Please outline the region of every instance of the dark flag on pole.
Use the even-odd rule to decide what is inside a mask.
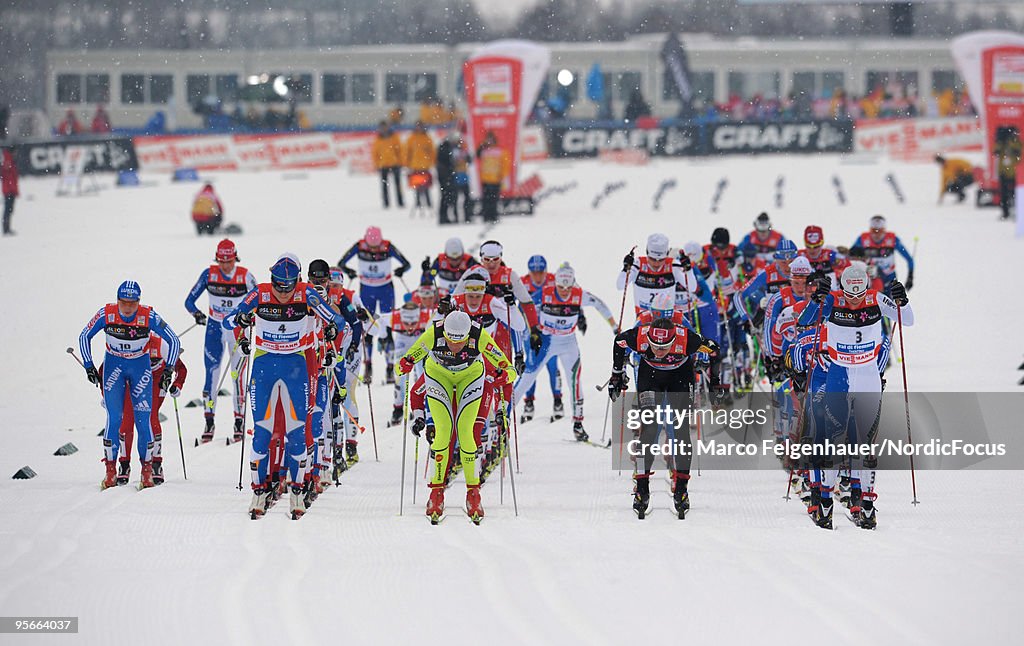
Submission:
[[[670,33],[661,49],[660,54],[668,75],[672,79],[675,90],[681,104],[680,115],[688,115],[692,113],[693,91],[690,79],[690,71],[685,50],[675,33]]]

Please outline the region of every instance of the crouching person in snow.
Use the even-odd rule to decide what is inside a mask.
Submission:
[[[148,348],[151,330],[168,343],[166,359],[168,365],[176,366],[180,347],[179,338],[160,316],[151,307],[140,304],[141,289],[135,281],[124,281],[117,290],[117,301],[100,308],[80,334],[79,345],[87,377],[92,384],[101,385],[101,377],[92,360],[91,339],[102,330],[105,334],[106,346],[102,387],[107,419],[103,443],[104,449],[105,477],[101,484],[102,489],[115,486],[117,482],[117,460],[124,399],[130,397],[135,412],[134,420],[138,438],[138,450],[142,467],[140,488],[154,486],[152,460],[154,447],[150,423],[153,406],[153,376]]]
[[[268,463],[269,446],[276,422],[283,426],[286,446],[285,461],[290,482],[290,509],[293,520],[301,517],[306,511],[303,489],[307,450],[305,428],[311,400],[306,351],[313,347],[315,334],[307,318],[312,313],[339,329],[349,322],[356,342],[362,334],[362,326],[351,309],[339,315],[311,285],[299,282],[300,267],[293,258],[284,256],[271,267],[271,282],[257,285],[223,321],[225,329],[253,326],[252,341],[255,348],[249,394],[254,420],[254,433],[250,455],[253,495],[249,510],[252,519],[261,517],[267,508],[269,490]],[[247,338],[243,334],[239,342],[243,352],[249,353],[251,349]]]
[[[467,485],[466,512],[475,523],[479,523],[484,514],[480,501],[479,478],[476,469],[477,442],[474,432],[485,384],[484,359],[498,371],[497,381],[512,383],[518,376],[509,361],[489,333],[462,311],[453,311],[442,320],[428,327],[395,367],[399,375],[409,374],[417,362],[425,361],[426,401],[433,419],[435,431],[431,447],[434,459],[429,487],[431,491],[426,510],[432,524],[437,524],[443,515],[445,478],[451,462],[451,450],[457,433],[461,462]]]

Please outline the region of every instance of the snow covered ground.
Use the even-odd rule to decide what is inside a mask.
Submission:
[[[389,387],[374,386],[380,462],[375,464],[368,433],[361,445],[362,461],[295,523],[280,505],[258,523],[245,514],[250,491],[237,492],[239,447],[191,446],[203,423],[197,409],[181,409],[188,481],[183,481],[170,402],[164,405],[167,484],[142,493],[129,486],[100,493],[99,395],[64,351],[125,277],[138,280],[149,302],[180,332],[191,322],[181,303],[199,271],[212,257],[216,239],[196,239],[186,213],[197,186],[144,175],[149,187],[105,190],[93,197],[55,198],[55,180],[25,180],[13,225],[19,236],[0,240],[0,297],[7,303],[0,391],[0,615],[75,615],[82,618],[77,638],[4,636],[3,643],[315,643],[320,641],[454,643],[620,643],[637,640],[786,643],[810,637],[837,643],[1009,643],[1024,569],[1020,472],[919,472],[919,507],[910,506],[910,474],[880,474],[879,530],[865,533],[837,517],[836,532],[819,531],[807,519],[799,501],[783,501],[783,472],[705,472],[691,484],[693,511],[683,523],[671,517],[668,488],[658,479],[651,519],[638,523],[630,509],[630,479],[611,470],[608,451],[568,443],[571,421],[546,422],[551,399],[545,382],[538,387],[538,419],[520,427],[519,517],[514,519],[508,488],[500,505],[497,479],[482,491],[488,518],[477,528],[456,513],[437,528],[421,517],[426,486],[398,517],[402,432],[383,427],[391,406]],[[778,230],[799,240],[805,224],[821,224],[829,244],[849,245],[874,213],[882,213],[908,246],[918,237],[916,284],[910,295],[920,323],[906,332],[908,383],[919,391],[1014,391],[1024,311],[1016,276],[1022,246],[996,212],[950,202],[938,208],[936,168],[838,157],[770,157],[653,162],[642,168],[588,162],[548,162],[535,167],[548,187],[577,182],[576,188],[546,199],[532,219],[508,219],[490,233],[505,244],[507,261],[520,272],[531,254],[544,253],[551,266],[571,260],[581,284],[619,310],[614,282],[623,254],[653,231],[666,232],[677,246],[690,239],[706,241],[715,226],[728,226],[737,241],[759,211],[768,210]],[[306,174],[215,175],[230,220],[246,228],[237,239],[241,262],[265,280],[270,263],[283,251],[334,261],[369,224],[377,224],[414,263],[438,252],[451,234],[478,244],[481,225],[443,228],[399,210],[381,212],[375,179],[325,171]],[[609,375],[611,330],[593,316],[583,346],[587,428],[599,437],[606,401],[591,388]],[[201,331],[182,339],[190,372],[182,401],[198,396],[202,384]],[[627,183],[593,210],[590,203],[609,181]],[[662,180],[678,181],[654,212],[651,200]],[[908,200],[900,205],[884,177],[892,172]],[[71,457],[53,457],[54,450],[69,440],[81,449]],[[716,214],[709,210],[720,177],[728,180]],[[39,472],[31,481],[8,479],[25,464]],[[848,204],[837,203],[831,176],[841,177]],[[448,492],[450,512],[462,502],[461,482]],[[230,424],[229,406],[221,401],[219,436]],[[783,206],[775,208],[775,186],[783,175]]]

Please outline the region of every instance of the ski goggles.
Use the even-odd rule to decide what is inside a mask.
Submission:
[[[469,294],[483,294],[486,290],[486,284],[466,284],[464,287],[465,292]]]
[[[775,260],[788,261],[792,261],[797,257],[798,253],[796,250],[778,250],[774,252],[773,256]]]
[[[277,291],[283,293],[292,291],[296,288],[298,281],[297,279],[292,279],[288,280],[272,278],[271,283],[272,287]]]

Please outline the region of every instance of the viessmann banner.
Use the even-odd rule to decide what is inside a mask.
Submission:
[[[851,152],[853,148],[853,123],[849,121],[805,121],[778,123],[724,123],[651,128],[551,127],[548,133],[548,151],[550,156],[574,158],[597,157],[602,151],[641,150],[652,156],[680,157],[722,154]]]

